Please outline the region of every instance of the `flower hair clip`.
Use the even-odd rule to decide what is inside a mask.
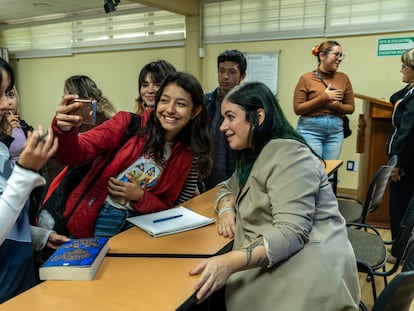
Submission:
[[[318,55],[320,50],[319,49],[319,45],[315,45],[312,49],[312,55],[316,56]]]

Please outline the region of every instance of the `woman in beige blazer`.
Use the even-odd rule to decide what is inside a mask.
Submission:
[[[222,102],[221,111],[224,118],[220,130],[226,134],[229,145],[235,152],[235,173],[218,192],[216,210],[219,216],[218,234],[234,239],[233,251],[207,259],[191,270],[190,275],[201,274],[195,286],[196,297],[200,303],[220,288],[225,287],[225,303],[228,310],[287,310],[291,311],[312,310],[325,311],[342,310],[358,310],[360,291],[355,257],[347,236],[345,221],[339,213],[336,200],[321,161],[288,122],[270,89],[260,82],[250,82],[233,89]]]

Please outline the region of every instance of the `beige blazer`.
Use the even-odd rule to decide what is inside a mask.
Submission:
[[[226,286],[226,304],[229,311],[239,310],[269,311],[273,310],[292,311],[311,311],[358,310],[360,291],[356,262],[352,247],[348,241],[344,218],[339,213],[336,199],[321,162],[318,158],[311,153],[308,147],[294,140],[284,139],[274,139],[265,146],[253,166],[245,186],[241,190],[237,186],[237,181],[234,174],[218,193],[218,197],[229,192],[237,194],[236,205],[237,212],[234,250],[248,244],[261,234],[268,242],[268,253],[274,262],[271,267],[257,268],[235,273],[230,277]]]

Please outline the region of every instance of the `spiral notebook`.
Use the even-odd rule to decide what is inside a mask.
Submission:
[[[198,228],[211,224],[215,222],[215,218],[209,218],[199,214],[183,206],[149,214],[127,218],[128,221],[145,231],[152,236],[157,237],[173,234]]]

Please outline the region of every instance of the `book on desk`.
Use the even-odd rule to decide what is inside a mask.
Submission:
[[[105,256],[108,251],[108,238],[95,238],[73,239],[70,241],[61,245],[43,265],[39,269],[39,276],[41,280],[92,280],[95,275]]]
[[[127,218],[128,221],[145,231],[152,236],[157,237],[173,234],[194,229],[214,223],[215,219],[204,216],[182,206],[179,207],[149,214]]]

